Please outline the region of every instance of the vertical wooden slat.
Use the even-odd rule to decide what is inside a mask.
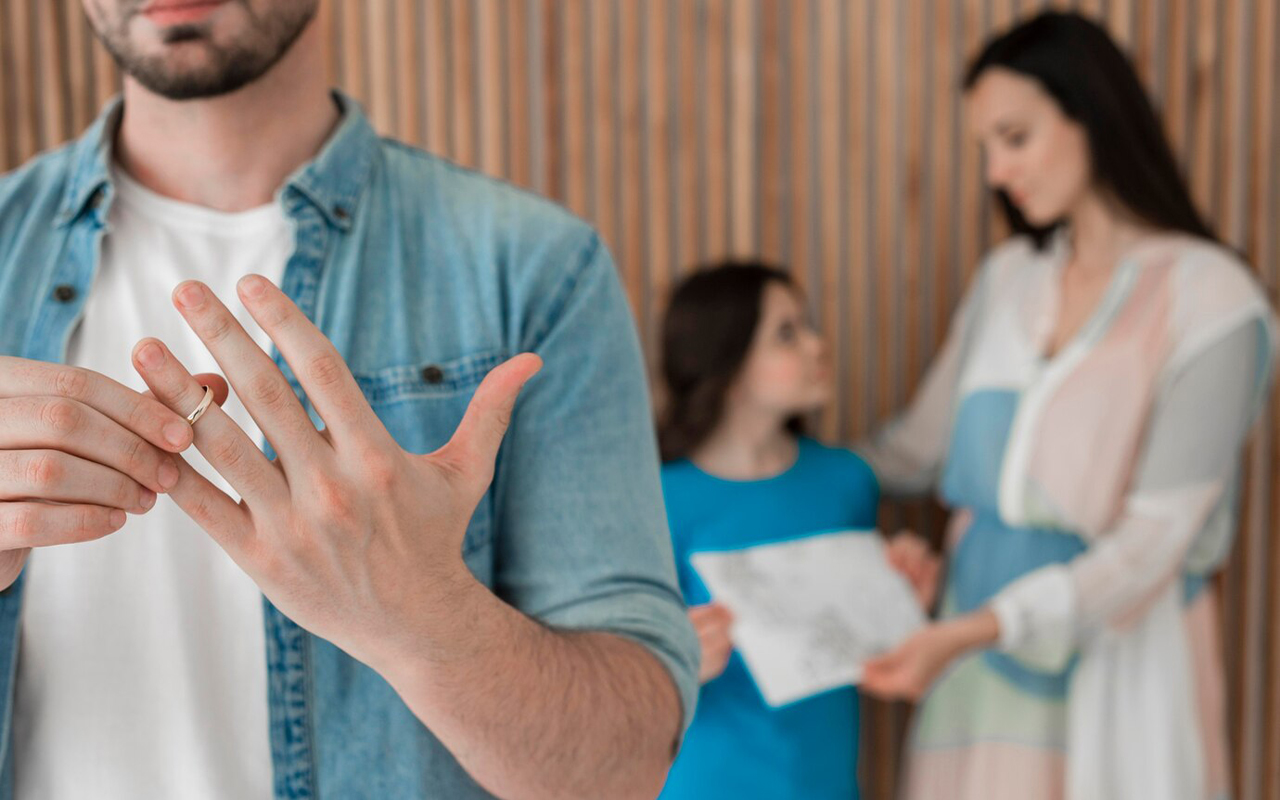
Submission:
[[[1257,5],[1257,17],[1252,28],[1254,39],[1255,67],[1243,81],[1252,89],[1253,118],[1249,173],[1250,183],[1245,212],[1249,231],[1248,246],[1254,263],[1258,268],[1264,283],[1268,283],[1268,265],[1274,265],[1280,254],[1270,249],[1269,244],[1275,229],[1274,220],[1280,218],[1280,209],[1273,204],[1277,189],[1273,179],[1273,168],[1280,156],[1275,147],[1276,123],[1280,74],[1280,55],[1276,55],[1280,44],[1276,37],[1280,26],[1280,11],[1276,3],[1263,2]],[[1280,752],[1280,740],[1276,748],[1269,752]]]
[[[953,2],[940,2],[935,9],[933,45],[935,77],[933,82],[932,157],[932,230],[924,232],[933,242],[933,261],[924,267],[934,284],[933,321],[934,340],[928,344],[935,353],[945,336],[956,290],[946,278],[953,254],[949,252],[955,209],[952,204],[953,176],[953,131],[958,123],[955,95],[962,90],[955,65],[959,58],[951,31],[955,22],[952,18]]]
[[[388,47],[373,44],[392,41],[391,8],[387,0],[369,0],[366,21],[358,52],[363,54],[366,65],[368,86],[367,110],[374,127],[382,133],[388,135],[397,135],[395,93],[393,83],[392,53]]]
[[[589,137],[592,141],[591,156],[594,167],[592,171],[592,218],[607,244],[616,250],[618,243],[618,229],[616,213],[617,157],[615,145],[618,134],[616,126],[616,107],[618,96],[615,84],[615,60],[617,53],[613,44],[614,18],[614,5],[610,2],[597,2],[590,2],[590,18],[589,45],[591,53],[591,109]],[[624,272],[631,265],[623,265]]]
[[[728,251],[736,255],[749,255],[759,250],[759,229],[755,221],[757,186],[756,95],[758,59],[755,49],[756,34],[755,17],[756,3],[751,0],[730,0],[729,15],[729,33],[726,44],[729,53],[730,117],[728,124],[729,165],[726,174],[730,196]]]
[[[417,32],[417,16],[420,4],[410,0],[395,0],[394,27],[388,38],[395,43],[395,74],[397,121],[397,136],[408,144],[421,145],[423,132],[420,127],[420,102],[423,77],[419,70],[420,49],[416,40]]]
[[[63,49],[65,38],[60,35],[58,17],[62,7],[50,0],[35,5],[35,17],[38,45],[37,52],[37,70],[40,96],[37,101],[41,112],[40,137],[40,149],[48,149],[66,140],[69,136],[66,124],[65,106],[67,102],[64,76],[65,56]]]
[[[27,1],[9,4],[10,16],[10,37],[7,44],[13,55],[14,104],[15,110],[15,137],[17,145],[17,160],[23,161],[35,154],[38,148],[38,128],[40,116],[40,102],[36,95],[34,83],[36,71],[30,44],[33,40],[32,7]]]
[[[619,42],[616,65],[618,108],[615,117],[618,127],[618,151],[620,160],[614,194],[619,257],[635,316],[643,324],[647,324],[647,314],[642,313],[647,307],[648,274],[642,243],[646,231],[640,227],[649,219],[648,209],[641,209],[642,149],[641,44],[640,40],[641,24],[638,3],[621,0],[615,3],[613,35]]]
[[[672,275],[675,267],[672,248],[673,188],[672,176],[673,156],[671,145],[674,125],[671,109],[674,101],[669,92],[673,49],[669,34],[670,0],[653,0],[646,16],[644,49],[646,134],[644,140],[647,165],[644,175],[647,192],[642,201],[649,217],[643,240],[647,253],[646,261],[650,276],[650,293],[654,299],[649,310],[649,356],[655,359],[659,344],[659,320],[670,293]]]
[[[809,245],[810,184],[811,130],[813,119],[809,77],[810,61],[808,57],[811,28],[812,0],[793,0],[788,20],[790,39],[789,79],[789,109],[790,157],[788,166],[790,183],[790,223],[789,264],[796,282],[804,293],[809,293],[809,269],[812,256]]]
[[[342,69],[340,85],[344,90],[358,101],[367,105],[370,99],[366,91],[365,68],[365,56],[363,44],[363,30],[367,22],[366,0],[356,0],[342,5],[341,26],[339,31],[341,35]]]
[[[511,0],[499,10],[505,20],[505,37],[502,45],[506,51],[506,73],[504,78],[507,101],[504,111],[506,124],[503,146],[509,180],[522,187],[535,188],[533,173],[533,157],[534,143],[531,138],[535,129],[531,121],[532,105],[529,76],[537,72],[531,68],[542,63],[536,55],[530,52],[528,31],[534,22],[530,17],[530,5],[528,0]]]
[[[897,183],[901,178],[897,163],[899,134],[896,128],[900,98],[897,93],[895,66],[897,62],[896,20],[897,4],[886,4],[878,9],[874,28],[877,121],[874,232],[876,263],[880,273],[878,303],[883,315],[879,324],[889,326],[897,324],[891,313],[894,303],[894,279],[899,266],[897,243],[894,238]],[[892,336],[879,336],[873,376],[869,376],[876,384],[876,412],[878,420],[886,418],[893,409],[893,352],[895,343]]]
[[[81,2],[77,0],[62,0],[61,19],[66,42],[65,46],[69,96],[66,100],[70,108],[69,129],[65,132],[68,138],[75,136],[91,122],[95,112],[92,94],[89,89],[92,78],[90,41]]]
[[[1015,12],[1013,0],[987,0],[991,5],[991,17],[993,29],[997,31],[1002,31],[1006,29],[1013,23]]]
[[[1244,203],[1248,194],[1250,177],[1245,171],[1251,119],[1248,88],[1243,77],[1249,70],[1253,42],[1247,31],[1248,18],[1245,6],[1248,0],[1223,0],[1225,5],[1223,47],[1220,57],[1223,82],[1219,93],[1221,106],[1220,123],[1216,126],[1223,131],[1218,138],[1216,159],[1220,167],[1218,180],[1221,202],[1220,233],[1232,246],[1242,249],[1246,246],[1246,217]]]
[[[1081,13],[1093,19],[1099,18],[1102,14],[1102,0],[1078,0],[1075,4],[1076,9]]]
[[[705,78],[702,109],[702,145],[705,194],[701,200],[705,213],[703,235],[705,240],[702,252],[705,257],[716,258],[725,256],[729,249],[728,109],[729,89],[725,67],[728,42],[726,38],[728,17],[726,0],[702,0],[705,4],[705,26],[700,50]]]
[[[445,29],[447,17],[446,3],[450,0],[428,0],[422,16],[422,45],[425,59],[424,92],[424,102],[426,106],[426,129],[424,133],[424,147],[435,154],[449,155],[449,110],[447,106],[449,65],[445,43],[450,33]]]
[[[476,124],[479,149],[477,164],[482,171],[492,175],[505,177],[507,168],[503,144],[506,123],[503,105],[503,73],[501,62],[504,47],[499,20],[500,8],[498,4],[509,0],[472,0],[474,38],[475,46],[472,52],[473,70],[476,74]]]
[[[676,191],[672,198],[677,207],[676,225],[673,230],[676,245],[674,270],[679,273],[695,264],[700,250],[697,207],[701,200],[700,168],[696,158],[698,138],[698,102],[695,81],[699,48],[697,3],[692,0],[673,0],[674,12],[671,19],[675,27],[672,32],[676,54],[676,87],[677,97],[673,98],[676,120],[674,153]]]
[[[12,48],[9,45],[9,16],[11,12],[6,4],[0,3],[0,170],[6,170],[19,162],[13,128],[19,112],[11,104],[13,99],[10,89],[17,67]]]
[[[898,140],[905,145],[904,174],[900,180],[900,191],[903,196],[901,226],[897,235],[903,246],[903,314],[898,323],[902,332],[895,387],[895,408],[905,403],[908,388],[913,387],[923,367],[920,344],[926,312],[921,307],[924,291],[921,272],[924,236],[909,235],[909,231],[923,230],[923,191],[928,178],[925,172],[926,148],[923,126],[926,60],[919,58],[906,60],[905,69],[904,94],[901,100],[905,105],[904,128]],[[925,46],[924,35],[926,23],[919,3],[905,4],[905,34],[907,51],[923,53]]]
[[[1191,134],[1193,153],[1191,159],[1190,185],[1197,206],[1211,216],[1215,164],[1213,143],[1215,130],[1219,127],[1217,117],[1217,98],[1213,95],[1216,52],[1217,22],[1216,3],[1201,2],[1195,5],[1195,16],[1192,30],[1194,35],[1194,56],[1191,100],[1193,119]]]
[[[1167,64],[1168,93],[1166,102],[1165,123],[1171,145],[1184,169],[1189,157],[1188,146],[1189,139],[1187,122],[1190,105],[1191,63],[1189,57],[1192,38],[1189,0],[1169,0],[1169,15],[1170,37],[1163,56]]]
[[[479,134],[477,126],[480,109],[475,62],[476,40],[474,26],[475,5],[472,0],[449,0],[450,28],[447,32],[451,45],[452,56],[450,67],[453,105],[448,109],[451,123],[451,135],[452,157],[465,166],[479,167]]]
[[[326,79],[329,84],[336,87],[339,83],[339,77],[338,62],[340,58],[339,49],[337,38],[338,33],[335,22],[335,5],[331,2],[322,2],[318,9],[316,23],[320,29],[320,36],[325,52],[325,61]],[[79,0],[68,0],[78,5]],[[410,31],[411,36],[416,35],[416,31]]]
[[[863,38],[863,12],[859,6],[844,5],[841,29],[843,43],[841,73],[843,92],[840,104],[845,143],[839,174],[845,188],[841,224],[844,229],[842,261],[846,277],[845,291],[841,301],[843,314],[848,320],[846,363],[841,365],[839,392],[847,423],[841,434],[843,440],[852,441],[865,431],[868,408],[864,400],[863,354],[871,338],[866,335],[869,319],[860,311],[868,299],[867,284],[868,259],[864,233],[867,221],[867,130],[870,120],[864,111],[868,102],[866,84],[868,79],[867,54],[861,46]]]
[[[980,196],[987,191],[983,186],[980,175],[981,160],[978,144],[970,133],[967,125],[961,125],[960,130],[961,139],[959,143],[960,179],[958,226],[958,244],[964,285],[968,285],[969,277],[976,268],[980,255],[979,218]],[[959,20],[966,62],[975,56],[981,44],[981,0],[964,0],[963,18]]]
[[[1122,48],[1131,53],[1134,33],[1132,26],[1133,21],[1132,6],[1136,0],[1111,0],[1106,21],[1108,30]]]
[[[557,133],[560,150],[560,169],[565,177],[563,200],[571,211],[585,216],[589,214],[588,201],[587,136],[586,55],[586,0],[566,0],[562,9],[563,38],[559,44],[563,60],[562,128]]]
[[[760,9],[761,39],[760,63],[758,68],[760,113],[762,118],[758,158],[759,184],[759,252],[767,261],[780,262],[785,259],[784,250],[782,216],[787,203],[786,177],[783,173],[782,134],[784,103],[781,27],[778,21],[781,14],[786,13],[786,0],[762,0]]]
[[[1163,87],[1157,67],[1157,57],[1168,46],[1168,42],[1159,39],[1159,24],[1164,15],[1158,14],[1154,5],[1146,0],[1129,0],[1133,7],[1134,29],[1131,35],[1130,53],[1140,77],[1159,112],[1163,114],[1164,108]]]
[[[1249,248],[1263,285],[1269,289],[1273,303],[1280,300],[1277,290],[1280,268],[1275,221],[1280,217],[1280,44],[1280,11],[1275,3],[1258,3],[1252,27],[1254,64],[1240,77],[1251,85],[1253,147],[1248,171],[1252,181],[1245,212],[1249,219]],[[1266,538],[1269,550],[1259,623],[1266,626],[1261,674],[1266,676],[1259,704],[1264,726],[1255,745],[1261,753],[1260,797],[1270,800],[1280,800],[1280,721],[1280,545],[1275,534],[1280,525],[1280,459],[1280,396],[1272,403],[1270,417],[1255,446],[1264,450],[1265,482],[1255,490],[1266,495],[1269,525]]]
[[[567,193],[565,181],[566,173],[563,163],[563,151],[562,144],[565,134],[563,127],[566,118],[565,103],[565,62],[561,34],[563,30],[563,7],[559,0],[541,0],[542,36],[541,45],[542,60],[546,80],[543,89],[544,108],[542,114],[544,124],[543,133],[545,161],[545,183],[547,195],[564,203]]]
[[[828,165],[838,164],[841,146],[840,87],[834,77],[839,75],[841,38],[839,0],[823,0],[816,8],[816,27],[820,39],[812,45],[817,48],[818,102],[818,149],[815,155],[817,168],[819,206],[815,210],[819,244],[816,256],[820,261],[821,287],[811,289],[816,295],[809,301],[821,308],[820,318],[824,337],[836,363],[847,357],[847,342],[839,337],[843,298],[838,288],[842,266],[839,262],[842,218],[841,196],[842,176]],[[828,439],[835,439],[840,423],[839,406],[832,405],[823,416],[822,434]]]

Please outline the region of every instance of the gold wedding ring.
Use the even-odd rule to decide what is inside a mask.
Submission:
[[[203,386],[205,393],[199,404],[193,412],[185,418],[192,427],[202,416],[213,402],[214,394],[213,389],[208,386]]]

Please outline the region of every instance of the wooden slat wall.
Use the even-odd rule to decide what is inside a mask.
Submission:
[[[845,441],[862,434],[906,402],[946,330],[947,319],[983,251],[1002,235],[1001,222],[982,187],[978,151],[965,132],[957,85],[965,60],[993,30],[1047,6],[1076,7],[1104,21],[1131,53],[1159,106],[1195,196],[1229,242],[1244,251],[1273,295],[1280,280],[1280,13],[1273,0],[379,0],[327,0],[321,13],[332,81],[363,102],[381,131],[551,196],[598,225],[615,253],[645,341],[651,347],[668,286],[697,260],[723,255],[757,255],[787,263],[806,290],[838,363],[839,398],[820,419],[822,433]],[[1253,445],[1239,546],[1222,582],[1236,789],[1242,800],[1280,800],[1280,489],[1280,394]],[[113,65],[87,31],[77,0],[0,1],[0,167],[8,168],[75,135],[119,85]],[[890,797],[906,710],[875,705],[869,711],[863,770],[869,797]],[[936,532],[942,518],[936,508],[891,509],[887,517]]]

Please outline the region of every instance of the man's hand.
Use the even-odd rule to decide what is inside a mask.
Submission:
[[[482,382],[451,441],[435,453],[417,456],[401,449],[376,416],[335,348],[284,294],[264,278],[249,275],[238,284],[242,302],[289,363],[325,426],[318,431],[279,369],[206,286],[188,281],[174,290],[175,305],[218,362],[231,385],[278,455],[274,463],[216,404],[195,424],[195,446],[243,499],[237,503],[184,463],[171,496],[255,581],[278,608],[309,631],[331,641],[375,669],[407,649],[422,614],[449,614],[451,591],[473,580],[460,556],[467,523],[492,479],[494,462],[519,391],[542,364],[536,356],[523,354],[494,369]],[[134,350],[134,365],[158,399],[182,414],[194,409],[204,395],[201,387],[160,341],[146,338]]]
[[[142,514],[154,506],[157,494],[171,489],[179,481],[179,460],[171,454],[183,451],[192,442],[192,432],[186,420],[157,401],[90,370],[0,356],[0,588],[9,587],[18,576],[31,548],[94,540],[121,529],[128,513]]]

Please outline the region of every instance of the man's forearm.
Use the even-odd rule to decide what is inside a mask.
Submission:
[[[681,704],[673,681],[658,659],[637,643],[606,633],[555,631],[528,619],[468,576],[450,592],[446,611],[422,614],[373,665],[476,780],[490,792],[504,798],[653,798],[661,790],[681,727]]]

